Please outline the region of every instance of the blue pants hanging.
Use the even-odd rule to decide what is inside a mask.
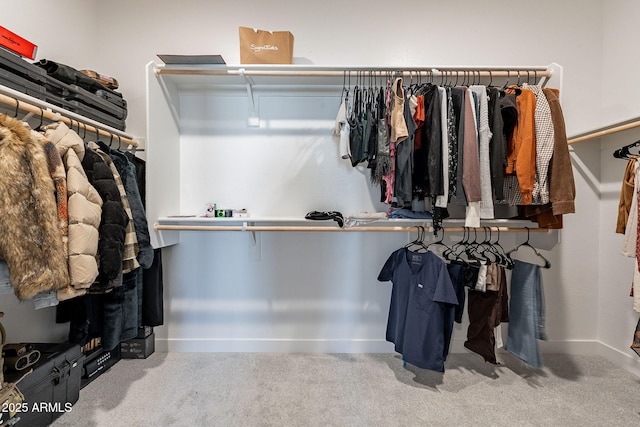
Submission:
[[[511,282],[509,311],[510,315],[508,335],[505,345],[505,349],[533,367],[542,369],[543,363],[537,340],[548,340],[544,329],[545,319],[545,305],[542,278],[539,265],[516,261],[512,273]]]

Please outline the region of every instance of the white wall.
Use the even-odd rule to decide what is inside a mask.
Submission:
[[[602,97],[602,111],[595,125],[612,123],[621,120],[640,116],[640,87],[637,76],[638,58],[632,54],[633,46],[640,35],[638,20],[640,16],[640,3],[632,0],[615,0],[603,2],[602,12],[603,30],[602,69],[603,83],[601,87]],[[615,82],[621,86],[618,90],[611,85]],[[616,76],[614,81],[612,76]]]
[[[29,5],[59,15],[73,11],[85,14],[81,25],[61,26],[63,33],[47,31],[46,27],[29,21],[34,15],[28,12],[7,18],[6,25],[42,46],[41,53],[76,66],[93,68],[117,77],[130,106],[128,131],[137,136],[145,136],[144,86],[144,65],[159,53],[221,53],[230,64],[239,62],[237,29],[240,25],[272,29],[288,29],[294,33],[296,62],[324,65],[539,65],[557,62],[564,66],[563,105],[569,135],[634,112],[634,90],[611,92],[604,86],[619,70],[617,65],[634,61],[626,51],[612,49],[627,42],[626,29],[636,29],[626,22],[638,14],[634,1],[583,1],[577,14],[575,3],[546,0],[535,2],[496,0],[482,3],[461,1],[447,2],[340,2],[333,0],[313,4],[290,0],[266,2],[203,2],[192,0],[162,4],[149,0],[135,1],[116,0],[108,2],[73,2],[75,7],[60,7],[60,2],[33,1]],[[350,319],[320,323],[326,330],[305,329],[308,319],[281,295],[275,302],[286,312],[272,311],[267,323],[260,313],[271,302],[264,286],[313,302],[321,288],[331,292],[318,299],[325,305],[336,299],[343,302],[359,301],[353,295],[346,296],[333,286],[344,271],[344,285],[368,292],[381,292],[373,274],[391,250],[401,244],[402,236],[366,237],[345,236],[263,235],[260,257],[242,235],[218,234],[214,236],[186,235],[180,245],[166,251],[167,326],[159,331],[161,337],[217,340],[234,335],[228,331],[255,331],[254,337],[278,340],[297,325],[300,336],[340,339],[339,325],[350,327],[364,324]],[[604,264],[592,261],[617,250],[606,231],[605,208],[600,199],[600,179],[615,180],[618,166],[600,160],[600,148],[588,143],[575,149],[573,157],[578,195],[575,215],[566,216],[561,244],[549,254],[554,267],[544,275],[548,309],[548,330],[552,347],[575,343],[578,351],[586,350],[597,340],[604,340],[619,353],[625,353],[624,332],[613,340],[606,338],[612,328],[628,328],[630,314],[619,320],[623,325],[601,320],[620,306],[602,299]],[[219,328],[216,301],[221,290],[250,310],[252,299],[258,300],[253,316],[235,317],[224,331]],[[340,260],[344,245],[352,245],[356,251],[373,246],[378,248],[353,271]],[[372,328],[380,327],[384,307],[373,307]],[[360,301],[381,303],[387,295],[364,294]],[[183,317],[198,300],[198,315]],[[310,283],[304,279],[306,270],[313,272]],[[65,49],[69,39],[74,39],[73,49]],[[290,263],[283,263],[280,253],[289,257]],[[308,252],[295,251],[290,248],[310,248]],[[459,329],[455,334],[459,340],[465,331]],[[94,22],[85,16],[102,17]],[[282,273],[291,266],[291,275]],[[358,331],[365,338],[369,331]],[[624,82],[633,82],[632,74]]]

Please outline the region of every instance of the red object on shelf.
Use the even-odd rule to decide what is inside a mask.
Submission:
[[[0,27],[0,46],[29,59],[34,60],[37,52],[37,45],[34,44],[14,33],[1,26]]]

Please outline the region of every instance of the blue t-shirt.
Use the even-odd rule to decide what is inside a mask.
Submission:
[[[395,350],[403,355],[403,360],[415,366],[440,372],[444,372],[444,362],[448,354],[456,308],[458,300],[444,261],[431,252],[419,253],[402,248],[391,254],[378,276],[378,281],[392,281],[393,285],[386,334],[386,340],[395,344]]]

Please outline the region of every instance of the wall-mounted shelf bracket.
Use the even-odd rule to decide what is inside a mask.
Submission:
[[[252,78],[245,73],[245,68],[241,68],[238,70],[240,75],[244,78],[247,92],[248,100],[248,119],[247,123],[249,127],[260,127],[260,121],[259,116],[256,110],[255,104],[255,99],[253,91],[254,82]]]

